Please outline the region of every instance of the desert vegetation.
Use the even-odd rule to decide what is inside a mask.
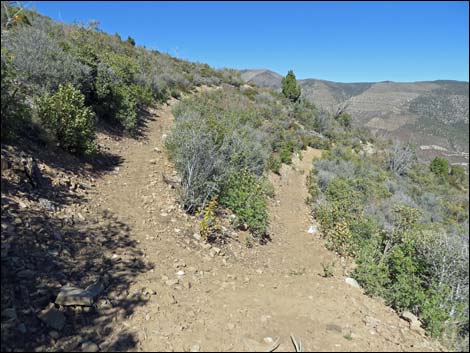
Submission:
[[[468,348],[468,244],[468,193],[461,193],[468,183],[468,179],[460,168],[454,166],[454,174],[461,177],[452,177],[447,159],[438,157],[428,165],[416,162],[413,146],[393,144],[380,151],[369,153],[358,151],[352,144],[341,142],[324,154],[323,158],[314,162],[314,167],[309,177],[309,186],[313,214],[319,223],[328,247],[345,256],[354,257],[356,264],[354,276],[369,294],[383,297],[391,305],[399,311],[408,310],[419,316],[424,323],[429,334],[442,337],[458,349]]]
[[[239,79],[234,70],[216,70],[205,64],[187,62],[157,51],[138,46],[132,38],[123,41],[119,35],[111,36],[101,31],[97,23],[69,25],[58,23],[32,10],[22,9],[20,13],[24,21],[12,21],[9,14],[18,13],[18,8],[2,2],[1,13],[2,41],[1,57],[2,77],[2,137],[32,133],[26,129],[21,130],[22,122],[33,122],[38,128],[49,132],[49,137],[70,152],[79,154],[92,152],[92,136],[96,126],[106,124],[117,131],[133,135],[137,133],[141,113],[149,105],[165,101],[172,96],[176,97],[201,85],[217,85],[223,83],[239,84]],[[72,91],[75,98],[62,100],[67,93]],[[66,135],[63,131],[64,122],[68,125]],[[67,118],[57,118],[61,114],[67,114]],[[71,136],[84,140],[79,142]]]
[[[269,186],[264,176],[267,169],[279,174],[281,163],[290,164],[293,152],[300,152],[303,148],[323,143],[324,137],[315,131],[317,113],[314,106],[305,102],[292,103],[288,98],[273,92],[249,87],[225,87],[219,90],[191,97],[180,102],[174,109],[176,121],[173,131],[166,143],[170,156],[182,178],[181,201],[187,211],[193,213],[199,208],[204,209],[209,202],[217,199],[221,206],[227,207],[237,215],[236,223],[241,227],[247,227],[257,239],[262,241],[265,237],[268,217],[266,199],[269,194]]]

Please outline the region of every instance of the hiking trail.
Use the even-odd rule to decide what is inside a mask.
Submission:
[[[270,220],[269,233],[273,240],[266,245],[246,248],[242,231],[238,234],[239,241],[232,241],[221,249],[213,249],[194,238],[193,234],[197,232],[195,218],[187,215],[177,207],[177,191],[162,180],[162,173],[169,178],[175,175],[164,149],[164,139],[170,132],[173,122],[172,108],[178,101],[172,98],[166,105],[154,110],[144,129],[144,137],[137,140],[125,138],[101,140],[114,153],[120,155],[123,162],[115,171],[98,178],[88,197],[88,207],[109,211],[131,227],[130,237],[137,242],[143,260],[151,265],[152,269],[139,274],[131,283],[128,294],[143,292],[147,293],[148,301],[116,322],[125,331],[135,335],[138,344],[131,350],[156,351],[261,351],[269,349],[277,337],[280,344],[276,351],[295,351],[290,336],[301,342],[304,351],[416,351],[433,349],[434,344],[408,328],[408,323],[380,301],[364,295],[361,290],[346,284],[340,261],[335,254],[325,249],[320,235],[307,233],[312,220],[305,200],[307,196],[306,179],[314,157],[319,157],[321,152],[313,149],[304,150],[302,159],[295,157],[292,166],[282,165],[281,175],[269,175],[275,190],[275,196],[269,203]],[[324,278],[322,264],[335,263],[334,277]]]

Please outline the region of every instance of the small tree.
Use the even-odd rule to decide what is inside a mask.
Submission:
[[[295,102],[300,98],[301,92],[300,88],[298,85],[295,75],[292,70],[289,70],[288,74],[283,78],[281,83],[282,85],[282,94],[293,102]]]
[[[133,46],[135,46],[135,44],[136,44],[134,39],[130,36],[128,36],[127,41],[127,42]]]
[[[437,175],[442,176],[447,176],[449,173],[449,165],[448,160],[442,157],[435,157],[430,166],[430,170]]]

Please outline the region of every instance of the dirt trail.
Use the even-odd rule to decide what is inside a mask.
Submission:
[[[375,351],[430,350],[433,346],[426,339],[409,330],[406,323],[379,301],[363,295],[361,290],[346,285],[338,261],[334,278],[323,278],[321,264],[331,262],[336,256],[325,249],[320,238],[307,232],[311,221],[305,199],[307,195],[305,180],[313,158],[319,155],[319,151],[311,149],[303,153],[303,159],[294,158],[293,167],[282,166],[281,176],[269,176],[275,187],[275,197],[270,203],[270,233],[273,240],[268,245],[246,248],[241,233],[239,242],[234,241],[222,249],[226,256],[213,256],[215,251],[206,248],[193,238],[196,221],[176,208],[176,191],[170,188],[162,179],[161,173],[171,177],[174,173],[163,150],[164,139],[173,124],[172,107],[177,101],[173,100],[154,112],[146,127],[145,138],[139,141],[128,139],[117,141],[109,139],[104,142],[113,152],[122,156],[123,162],[119,169],[99,179],[89,198],[89,206],[112,211],[131,226],[131,237],[138,241],[145,258],[154,268],[139,276],[131,286],[129,293],[146,290],[154,293],[146,304],[138,308],[120,324],[138,337],[138,345],[133,349],[148,351],[174,350],[229,351],[263,350],[269,346],[269,338],[280,337],[281,346],[277,350],[295,351],[290,339],[291,334],[301,341],[304,351]]]

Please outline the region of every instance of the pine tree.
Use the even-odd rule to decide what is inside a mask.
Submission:
[[[288,74],[283,78],[281,83],[282,85],[282,94],[293,102],[295,102],[300,98],[301,92],[300,88],[297,83],[295,75],[292,70],[289,70]]]

